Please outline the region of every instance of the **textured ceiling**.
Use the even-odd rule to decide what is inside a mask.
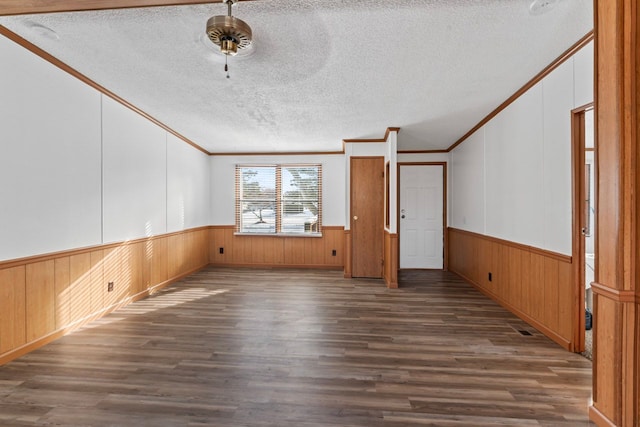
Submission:
[[[216,4],[0,17],[0,23],[211,152],[309,152],[342,150],[342,139],[381,137],[388,126],[400,127],[399,150],[426,150],[447,148],[541,70],[592,29],[592,0],[563,0],[545,14],[530,14],[530,0],[412,0],[392,1],[370,0],[257,0],[237,3],[232,13],[253,28],[254,43],[250,51],[229,60],[231,79],[225,79],[224,58],[203,34],[209,16],[226,14],[226,5]]]

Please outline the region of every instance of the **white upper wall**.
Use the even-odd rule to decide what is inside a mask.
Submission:
[[[572,250],[571,213],[571,109],[593,102],[593,43],[590,43],[553,71],[451,152],[451,226],[568,255]]]
[[[208,156],[4,37],[0,37],[0,56],[5,66],[0,67],[0,178],[0,198],[3,202],[0,217],[0,260],[10,259],[154,235],[207,225],[235,224],[235,165],[241,163],[321,163],[323,167],[323,225],[349,227],[349,157],[354,156],[390,156],[384,144],[348,144],[345,155]],[[451,226],[567,254],[571,253],[570,109],[593,101],[593,49],[592,42],[544,79],[448,155],[436,155],[438,161],[449,161],[449,213]],[[420,155],[398,154],[397,162],[422,161]]]
[[[209,156],[187,144],[172,134],[167,133],[167,232],[171,232],[209,225],[210,213],[210,173]]]
[[[0,201],[0,261],[138,238],[207,225],[209,217],[209,160],[207,155],[169,134],[163,129],[6,38],[0,36],[0,94]]]
[[[117,102],[105,97],[103,101],[103,172],[104,182],[103,186],[104,208],[104,243],[116,242],[164,233],[167,229],[166,166],[167,161],[166,148],[166,132],[140,115],[132,114],[130,110]]]
[[[539,107],[542,103],[542,87],[537,85],[524,94],[487,124],[485,128],[485,228],[486,234],[507,240],[543,247],[544,243],[542,235],[544,227],[540,217],[543,210],[543,185],[542,181],[543,149],[543,124],[542,111]]]
[[[572,246],[572,219],[571,124],[570,110],[585,103],[577,104],[574,100],[574,93],[586,98],[590,95],[580,92],[577,86],[571,85],[574,72],[574,64],[568,60],[543,80],[543,109],[544,113],[543,140],[542,186],[543,190],[543,210],[541,214],[544,227],[544,245],[551,250],[570,255]],[[593,62],[588,67],[593,69]]]
[[[4,37],[0,37],[0,195],[0,260],[24,257],[36,254],[94,245],[101,242],[101,192],[100,93],[55,67]]]
[[[594,67],[595,69],[593,42],[576,53],[573,57],[574,91],[574,107],[580,107],[585,105],[594,101]]]
[[[344,155],[290,155],[240,156],[214,156],[210,160],[211,186],[211,208],[210,225],[235,225],[235,165],[240,164],[258,165],[288,164],[304,163],[309,164],[322,164],[322,204],[323,208],[322,217],[322,225],[329,226],[344,226],[345,198],[345,182]]]
[[[485,230],[485,190],[484,161],[477,161],[484,158],[485,146],[484,127],[474,133],[463,143],[458,146],[452,153],[452,158],[449,169],[450,179],[449,191],[450,213],[449,224],[453,227],[479,232]],[[463,190],[465,197],[458,196]]]

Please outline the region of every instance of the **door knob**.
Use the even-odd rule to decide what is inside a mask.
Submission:
[[[404,219],[405,217],[404,213],[402,216],[401,214],[401,218]]]
[[[358,220],[358,216],[353,216],[354,221],[355,220]]]
[[[582,235],[586,235],[585,236],[587,235],[587,231],[588,231],[586,227],[583,227],[581,230]]]

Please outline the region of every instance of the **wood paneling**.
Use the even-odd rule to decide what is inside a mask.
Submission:
[[[640,70],[640,10],[636,0],[594,1],[595,15],[595,60],[596,64],[595,107],[595,155],[597,159],[596,184],[596,210],[598,214],[596,225],[596,251],[595,282],[592,286],[594,297],[594,346],[593,405],[590,410],[591,418],[600,425],[640,426],[640,371],[639,367],[640,329],[638,306],[640,298],[640,187]]]
[[[114,290],[110,292],[106,289],[102,290],[107,294],[103,296],[105,306],[110,307],[115,305],[128,296],[128,289],[123,276],[123,271],[125,271],[126,258],[128,254],[126,245],[120,246],[122,247],[105,249],[104,251],[103,274],[106,279],[101,283],[105,288],[109,282],[113,282]]]
[[[616,363],[616,359],[622,350],[619,334],[601,333],[608,330],[617,330],[621,327],[618,303],[595,292],[594,297],[594,312],[598,313],[597,333],[594,337],[594,359],[598,361],[597,369],[594,369],[594,402],[598,402],[597,408],[610,419],[616,425],[620,425],[621,415],[619,410],[621,403],[621,395],[619,391],[619,386],[621,379],[621,372]],[[600,347],[607,351],[599,351]]]
[[[55,301],[55,260],[50,260],[26,265],[26,341],[29,342],[52,333],[56,328]]]
[[[209,228],[201,228],[157,237],[122,243],[29,258],[22,261],[12,260],[0,264],[0,364],[36,348],[69,331],[118,307],[145,296],[154,289],[165,285],[208,264],[209,256]],[[108,290],[108,282],[114,282],[113,291]]]
[[[0,270],[0,354],[23,345],[26,343],[26,270],[24,266],[19,266],[6,269]]]
[[[324,230],[322,242],[324,243],[323,254],[324,252],[324,264],[330,266],[334,266],[337,268],[343,268],[344,262],[344,255],[345,251],[344,246],[344,227],[333,227],[329,230]],[[333,255],[333,250],[337,251],[335,255]]]
[[[572,298],[574,285],[571,258],[558,254],[461,230],[449,228],[449,269],[463,277],[485,293],[540,330],[568,350],[574,350],[574,328],[577,327],[574,314],[575,302]]]
[[[103,264],[104,254],[103,250],[98,250],[90,252],[90,260],[91,264],[89,277],[90,283],[89,293],[90,307],[90,313],[94,313],[100,311],[104,306],[103,286],[105,286]]]
[[[62,257],[54,260],[54,293],[55,305],[56,329],[60,330],[72,322],[71,315],[71,308],[68,302],[68,295],[71,281],[70,280],[71,275],[70,266],[70,257]]]
[[[284,241],[285,253],[285,259],[289,260],[292,264],[297,265],[304,265],[304,241],[300,239],[287,239]]]
[[[160,283],[163,283],[169,279],[168,270],[168,243],[167,239],[155,239],[148,241],[145,245],[145,253],[150,262],[150,281],[149,286]]]
[[[209,263],[220,266],[252,266],[275,267],[318,268],[341,269],[344,265],[344,227],[322,226],[322,237],[241,235],[235,233],[235,226],[212,226],[209,231]],[[221,247],[224,253],[219,253]],[[336,255],[332,255],[335,249]]]
[[[86,318],[91,312],[90,286],[91,268],[91,252],[75,254],[70,257],[70,282],[68,291],[64,297],[63,304],[68,306],[70,311],[70,319],[72,323]]]

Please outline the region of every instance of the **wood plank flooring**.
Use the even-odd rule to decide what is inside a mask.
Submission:
[[[388,290],[380,280],[343,279],[341,271],[264,270],[207,268],[145,300],[130,305],[82,329],[0,368],[0,426],[413,426],[588,426],[587,408],[591,394],[591,362],[581,356],[567,352],[481,294],[453,274],[440,272],[409,272],[400,276],[400,289]]]

